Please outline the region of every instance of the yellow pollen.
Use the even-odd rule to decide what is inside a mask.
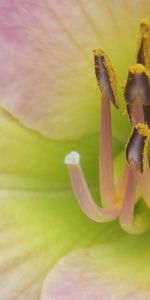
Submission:
[[[103,62],[107,72],[108,77],[113,93],[116,106],[118,106],[117,93],[117,81],[115,72],[111,65],[111,64],[108,57],[104,52],[103,50],[99,49],[93,49],[93,51],[94,55],[99,57],[103,57]]]
[[[140,135],[147,137],[149,137],[150,139],[150,130],[147,124],[142,123],[138,123],[135,127],[138,131]]]
[[[141,53],[142,57],[142,62],[148,71],[150,72],[150,20],[146,18],[142,20],[140,24],[140,32],[138,38],[138,45],[137,54]]]
[[[99,56],[104,56],[104,52],[100,49],[93,49],[93,51],[94,55]]]
[[[143,34],[143,35],[148,33],[150,30],[150,20],[147,18],[143,18],[140,23],[140,29]]]
[[[147,160],[146,162],[145,157],[147,157],[147,151],[149,142],[150,134],[150,130],[147,124],[139,123],[134,127],[138,129],[139,134],[145,137],[146,137],[144,144],[142,159],[143,159],[142,161],[143,165],[143,169],[145,170],[147,165]]]
[[[149,142],[149,138],[146,138],[143,151],[143,169],[145,170],[147,166],[147,160],[144,158],[147,157],[148,147]]]
[[[134,74],[140,74],[145,73],[145,76],[146,74],[149,78],[149,74],[145,67],[141,64],[136,64],[134,65],[129,67],[129,71]]]

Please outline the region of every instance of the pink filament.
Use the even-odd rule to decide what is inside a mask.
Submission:
[[[130,168],[127,162],[126,161],[122,172],[122,173],[116,186],[117,196],[118,194],[121,198],[121,200],[123,196],[125,191],[128,177],[129,169]]]
[[[116,219],[118,216],[118,209],[116,208],[102,208],[97,205],[94,201],[91,195],[88,187],[86,182],[81,168],[80,165],[68,165],[69,173],[72,185],[73,190],[76,196],[78,202],[81,208],[86,215],[93,220],[97,222],[104,222]]]
[[[127,172],[129,172],[128,173],[125,191],[124,193],[122,207],[120,212],[119,221],[121,226],[126,232],[133,233],[138,233],[144,230],[139,226],[134,223],[134,208],[136,200],[136,176],[135,171],[134,169],[130,167]]]
[[[100,191],[101,195],[102,203],[104,207],[113,207],[115,204],[115,188],[113,174],[112,153],[112,138],[111,119],[110,102],[108,98],[103,96],[102,98],[101,119],[100,145],[99,163],[100,183]]]
[[[144,123],[144,117],[142,104],[140,102],[136,101],[132,106],[132,125],[135,126],[139,123]]]

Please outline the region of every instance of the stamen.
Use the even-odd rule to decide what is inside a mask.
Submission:
[[[146,122],[146,123],[150,124],[150,118],[147,112],[148,110],[149,112],[150,102],[150,84],[149,75],[147,71],[143,65],[139,64],[138,64],[129,68],[128,78],[125,87],[124,91],[124,95],[126,102],[130,120],[132,125],[134,126],[138,123],[142,123]]]
[[[136,102],[133,104],[128,104],[126,105],[129,118],[130,122],[132,126],[135,126],[140,123],[144,123],[143,105],[142,107],[141,103]]]
[[[78,157],[79,154],[75,152],[71,152],[70,154],[66,156],[65,161],[65,162],[68,166],[69,174],[73,190],[79,204],[84,213],[91,219],[97,222],[104,222],[116,219],[118,216],[118,209],[116,208],[102,208],[97,205],[93,199],[88,187],[78,160],[77,160],[73,158]]]
[[[142,230],[146,230],[141,225],[141,223],[134,219],[134,208],[136,200],[136,177],[134,169],[130,167],[128,170],[128,174],[125,192],[124,194],[122,206],[119,218],[120,225],[126,232],[131,233],[139,233],[144,231]]]
[[[116,79],[114,71],[110,63],[108,58],[103,51],[99,50],[94,50],[95,72],[99,87],[102,93],[101,106],[101,119],[100,142],[99,165],[100,191],[103,207],[112,207],[116,205],[115,200],[115,189],[113,173],[112,156],[112,136],[111,121],[110,100],[114,106],[118,108],[118,104],[116,100]]]
[[[144,65],[149,72],[150,70],[150,20],[148,19],[143,19],[140,24],[140,30],[139,39],[137,55],[137,62]]]
[[[136,170],[143,172],[144,168],[144,161],[145,155],[143,154],[146,154],[145,149],[147,137],[139,134],[138,130],[135,128],[134,127],[133,132],[130,138],[126,148],[126,158],[129,164]]]
[[[119,108],[116,93],[117,95],[116,88],[116,76],[108,57],[107,56],[101,49],[97,49],[93,50],[94,54],[95,70],[95,72],[98,84],[100,88],[102,95],[110,101],[111,101],[113,105],[117,108]]]

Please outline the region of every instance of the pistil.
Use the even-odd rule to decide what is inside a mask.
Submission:
[[[80,160],[78,152],[72,151],[65,158],[65,164],[67,164],[71,182],[74,193],[79,204],[84,213],[91,219],[97,222],[104,222],[113,220],[117,218],[118,216],[118,209],[114,207],[115,208],[102,208],[95,203],[90,192],[83,173],[82,169],[80,165]]]

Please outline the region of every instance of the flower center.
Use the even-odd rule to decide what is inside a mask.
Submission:
[[[117,101],[116,84],[116,78],[115,73],[106,54],[100,49],[94,50],[95,74],[102,95],[101,100],[101,116],[99,158],[99,182],[102,207],[96,204],[91,194],[85,179],[80,163],[80,155],[74,151],[70,152],[65,158],[65,164],[67,164],[72,187],[78,202],[81,208],[88,217],[97,222],[107,222],[118,218],[121,227],[126,231],[132,233],[139,233],[146,230],[146,226],[142,224],[141,219],[134,217],[134,209],[137,202],[136,195],[137,186],[139,187],[141,195],[144,199],[148,207],[150,207],[150,186],[149,182],[150,176],[150,171],[147,154],[147,150],[150,134],[150,78],[149,74],[150,66],[150,22],[147,20],[142,20],[140,28],[140,39],[137,56],[137,64],[129,68],[128,77],[124,89],[124,96],[127,110],[132,128],[132,132],[126,147],[126,151],[124,167],[121,176],[116,184],[114,180],[112,158],[112,138],[111,117],[110,102],[116,108],[120,108]]]

